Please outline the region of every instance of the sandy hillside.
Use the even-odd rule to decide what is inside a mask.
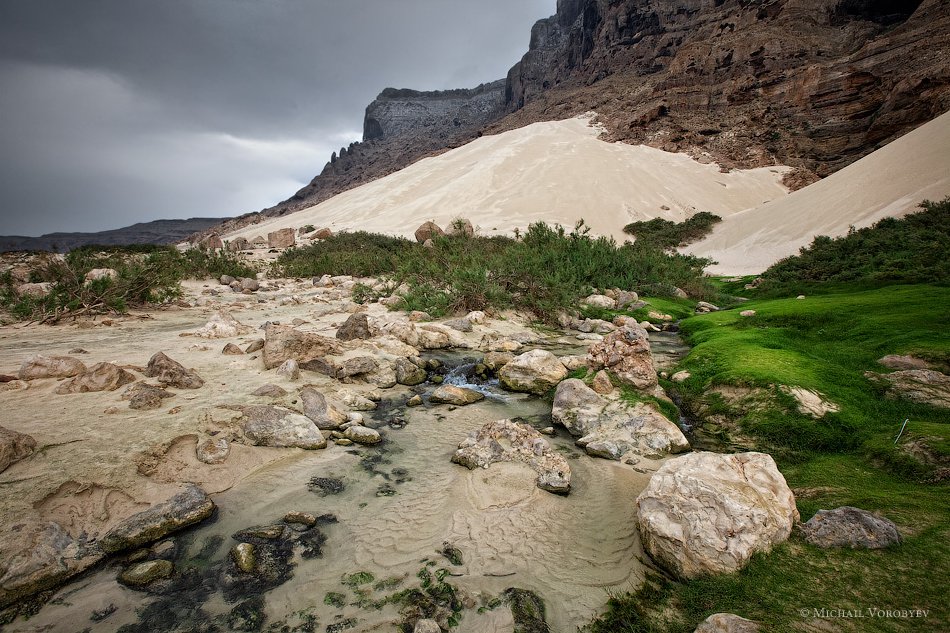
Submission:
[[[809,244],[815,235],[839,236],[847,233],[849,226],[865,227],[886,216],[901,216],[913,211],[923,199],[938,200],[950,194],[950,112],[936,119],[836,173],[808,187],[755,208],[726,217],[707,239],[689,247],[686,251],[713,258],[719,264],[706,270],[723,274],[752,274],[760,272],[779,259],[796,253],[800,247]]]
[[[351,229],[410,236],[422,222],[431,219],[444,226],[459,215],[470,218],[483,235],[506,233],[539,220],[570,226],[583,217],[596,233],[626,239],[621,228],[631,221],[661,217],[679,222],[697,211],[709,211],[725,216],[787,195],[787,189],[780,184],[785,166],[721,173],[717,165],[701,163],[683,154],[670,153],[647,147],[599,141],[599,131],[583,117],[561,121],[538,123],[513,131],[481,138],[437,157],[422,160],[405,169],[342,194],[313,207],[282,217],[274,218],[223,236],[225,240],[243,237],[250,239],[284,227],[328,226],[335,231]]]

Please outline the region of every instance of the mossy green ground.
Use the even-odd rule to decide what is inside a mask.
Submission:
[[[636,593],[614,596],[607,613],[590,627],[591,631],[690,631],[711,613],[730,612],[761,622],[767,631],[950,631],[946,604],[950,589],[946,574],[950,566],[950,484],[935,480],[934,465],[922,463],[901,449],[908,441],[923,440],[937,457],[950,454],[950,415],[944,410],[887,398],[863,373],[886,371],[876,360],[887,354],[915,354],[945,368],[950,362],[950,288],[926,285],[906,285],[841,292],[812,297],[750,301],[733,309],[690,318],[680,323],[685,337],[693,347],[678,369],[687,369],[693,376],[679,387],[687,400],[697,401],[716,384],[761,387],[773,395],[770,405],[739,416],[737,432],[753,441],[756,449],[771,453],[795,493],[803,522],[818,510],[850,505],[879,512],[896,522],[905,540],[901,545],[882,550],[823,550],[807,544],[796,535],[738,573],[685,582],[660,580]],[[779,396],[770,386],[780,384],[798,386],[817,391],[842,408],[818,421],[798,413],[790,399]],[[872,617],[867,610],[927,610],[927,618]],[[853,609],[865,617],[821,617],[821,610]],[[893,443],[905,418],[910,420],[898,445]],[[740,310],[756,310],[755,317],[741,317]]]

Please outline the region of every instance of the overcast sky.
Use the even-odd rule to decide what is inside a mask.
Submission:
[[[0,0],[0,234],[36,235],[56,231],[98,231],[155,219],[235,215],[264,208],[288,197],[320,171],[332,152],[360,137],[364,107],[386,86],[424,90],[470,87],[502,77],[527,49],[532,22],[555,13],[554,0]]]

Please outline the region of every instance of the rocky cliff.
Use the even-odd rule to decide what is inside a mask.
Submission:
[[[950,109],[950,0],[559,0],[556,14],[533,25],[528,51],[503,80],[473,89],[432,93],[387,89],[366,109],[363,141],[341,150],[315,179],[289,199],[261,213],[266,216],[281,215],[313,204],[402,168],[419,159],[457,146],[484,132],[495,132],[595,110],[611,139],[685,152],[734,168],[783,163],[799,167],[787,183],[796,188],[831,173]],[[231,224],[254,222],[260,215],[250,213]]]

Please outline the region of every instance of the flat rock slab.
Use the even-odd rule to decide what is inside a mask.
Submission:
[[[890,520],[859,508],[844,506],[831,510],[820,510],[808,521],[800,527],[803,538],[808,542],[822,548],[841,547],[875,549],[883,548],[900,543],[902,539],[896,525]]]
[[[101,549],[107,553],[114,553],[138,547],[160,539],[178,530],[201,521],[211,516],[215,508],[214,503],[202,489],[191,484],[184,492],[178,494],[166,501],[127,518],[100,538],[98,542]]]
[[[113,391],[124,385],[135,382],[136,378],[133,374],[111,363],[102,362],[94,365],[85,372],[62,383],[54,390],[56,394],[69,394],[108,391]]]
[[[569,494],[571,471],[566,459],[560,454],[553,451],[549,443],[533,427],[510,420],[499,420],[488,423],[462,441],[451,460],[470,469],[485,468],[496,462],[523,462],[539,473],[535,484],[541,489],[558,494]]]

